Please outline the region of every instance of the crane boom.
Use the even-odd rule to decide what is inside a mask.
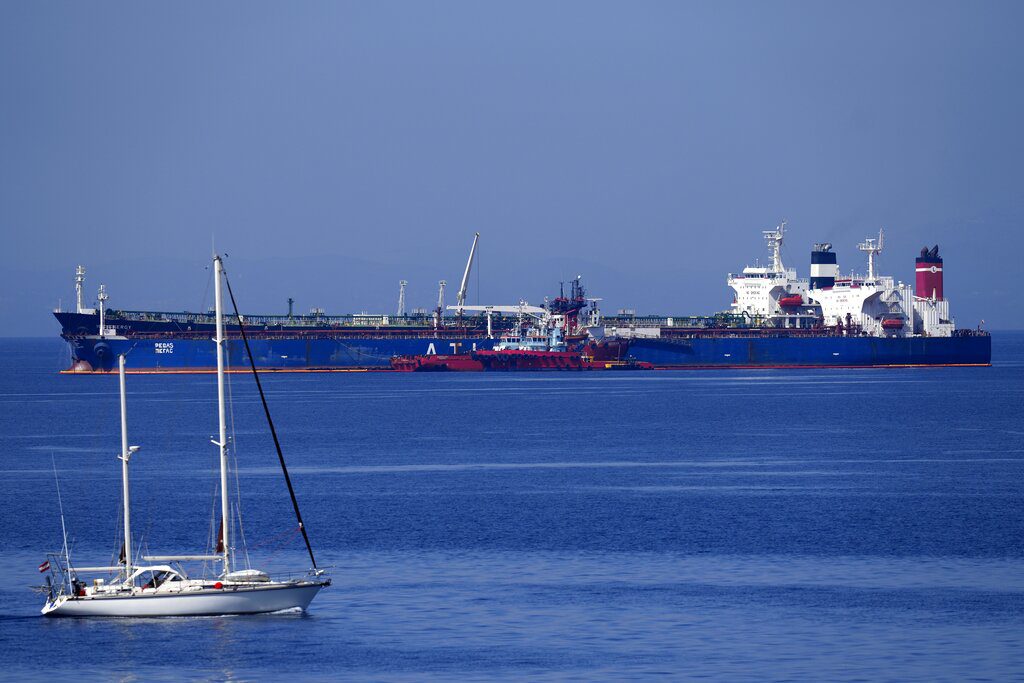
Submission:
[[[476,231],[467,263],[461,283],[460,288],[457,294],[457,305],[460,310],[465,303],[465,299],[467,291],[469,278],[475,255],[480,233]]]
[[[477,305],[447,306],[448,310],[458,310],[476,312],[511,313],[538,314],[545,314],[548,312],[545,308],[523,304],[521,305]]]

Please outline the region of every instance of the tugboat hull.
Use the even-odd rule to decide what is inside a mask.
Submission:
[[[561,371],[653,369],[653,364],[629,358],[624,360],[610,353],[588,355],[595,349],[589,346],[586,352],[564,351],[502,350],[483,350],[457,355],[432,355],[398,356],[391,359],[392,368],[397,371],[413,372],[466,371]]]

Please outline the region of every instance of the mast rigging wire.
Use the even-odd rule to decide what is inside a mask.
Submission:
[[[233,395],[233,386],[230,373],[226,378],[227,398],[229,412],[230,428],[229,442],[230,446],[229,452],[233,464],[232,471],[236,491],[234,501],[235,515],[238,525],[240,544],[245,558],[246,568],[252,569],[243,525],[241,505],[241,494],[238,470],[237,444]],[[230,360],[226,358],[226,365],[230,366]]]
[[[297,520],[301,532],[314,570],[317,569],[315,558],[301,514],[295,493],[283,455],[276,429],[271,417],[269,408],[245,330],[244,324],[226,272],[224,272],[224,277],[246,351],[268,423]]]
[[[51,461],[53,469],[60,513],[63,539],[63,548],[65,556],[65,561],[67,572],[70,591],[71,587],[71,565],[69,548],[67,540],[67,535],[60,491],[59,484],[53,451],[51,451]]]

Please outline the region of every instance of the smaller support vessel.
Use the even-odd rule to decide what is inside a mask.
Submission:
[[[392,370],[404,372],[436,372],[481,371],[485,368],[482,363],[474,357],[472,353],[462,354],[429,354],[396,356],[391,359]]]
[[[512,371],[652,369],[654,365],[623,357],[624,345],[604,342],[576,342],[579,348],[571,350],[565,336],[565,329],[569,323],[568,316],[530,307],[521,302],[519,309],[519,320],[514,332],[503,336],[493,349],[471,351],[463,354],[399,356],[392,358],[391,365],[394,370],[409,372],[454,371]],[[525,320],[527,314],[533,318],[532,324],[527,324]]]

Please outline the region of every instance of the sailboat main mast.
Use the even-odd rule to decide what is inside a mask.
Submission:
[[[218,413],[218,441],[214,442],[219,448],[220,464],[221,513],[221,537],[220,541],[223,545],[223,572],[226,576],[230,571],[230,512],[228,492],[228,473],[225,398],[224,353],[225,340],[224,336],[222,290],[223,266],[220,255],[214,255],[215,275],[215,300],[217,363]]]
[[[123,500],[123,547],[125,571],[125,577],[132,576],[132,552],[130,517],[130,498],[128,465],[130,454],[128,443],[127,426],[126,386],[125,373],[125,357],[122,353],[119,357],[119,379],[121,422],[121,440],[122,446],[120,458],[122,462]]]

